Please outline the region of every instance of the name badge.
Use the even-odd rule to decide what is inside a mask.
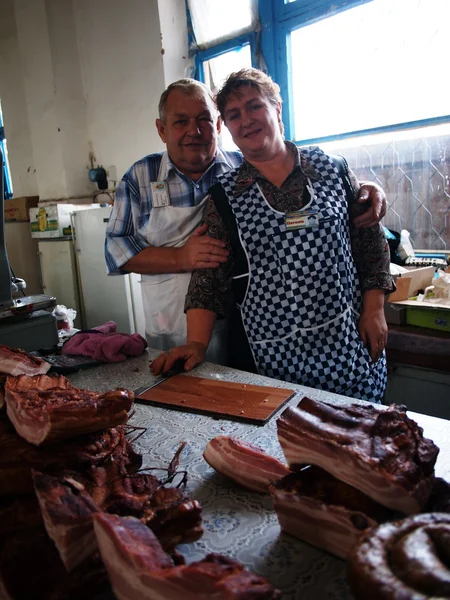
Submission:
[[[168,193],[167,186],[165,181],[159,181],[155,182],[151,182],[152,196],[152,207],[161,207],[170,206],[170,198]]]
[[[309,211],[298,211],[290,212],[286,213],[285,218],[285,224],[287,230],[291,230],[311,228],[315,228],[319,227],[319,216],[315,210],[311,210]]]

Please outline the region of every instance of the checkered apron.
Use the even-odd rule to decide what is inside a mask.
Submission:
[[[319,227],[291,230],[286,229],[285,215],[271,208],[256,183],[239,195],[235,195],[236,169],[218,179],[226,193],[237,223],[241,242],[249,263],[249,280],[245,297],[240,307],[243,323],[259,373],[267,376],[374,402],[380,402],[386,386],[386,360],[384,354],[374,365],[358,333],[357,326],[358,313],[361,303],[361,294],[356,268],[352,257],[348,218],[348,205],[340,176],[331,159],[317,147],[301,150],[321,176],[320,180],[312,182],[313,192],[311,202],[305,209],[316,210],[319,217]]]

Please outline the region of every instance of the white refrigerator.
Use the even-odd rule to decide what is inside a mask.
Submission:
[[[105,230],[111,211],[111,206],[87,210],[72,212],[72,225],[79,286],[83,328],[89,329],[111,320],[117,322],[117,331],[123,333],[140,333],[145,339],[145,323],[140,282],[140,275],[134,274],[118,276],[107,276],[104,254]]]

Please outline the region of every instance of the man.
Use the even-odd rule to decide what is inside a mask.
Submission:
[[[207,235],[207,226],[201,224],[206,194],[218,177],[242,163],[241,153],[223,151],[217,146],[222,124],[212,97],[206,86],[192,79],[183,79],[169,85],[161,97],[156,125],[160,137],[167,147],[167,152],[150,155],[135,163],[125,174],[117,188],[115,202],[106,232],[105,255],[109,275],[118,275],[133,272],[142,274],[142,291],[148,343],[151,347],[166,350],[185,343],[186,325],[184,303],[192,270],[214,268],[227,261],[228,253],[223,242]],[[385,215],[385,196],[380,188],[367,184],[362,187],[359,202],[365,202],[369,199],[372,205],[354,224],[366,228],[376,223]],[[223,365],[227,362],[226,339],[226,322],[217,321],[206,359]]]

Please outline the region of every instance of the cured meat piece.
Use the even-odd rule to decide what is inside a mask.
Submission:
[[[285,464],[267,454],[264,450],[247,442],[226,436],[217,436],[208,443],[203,454],[204,458],[212,468],[246,488],[258,492],[267,493],[269,484],[289,474],[290,470]]]
[[[17,348],[11,348],[4,345],[0,345],[0,372],[14,376],[19,375],[38,375],[47,373],[51,367],[50,363],[29,353]]]
[[[423,437],[423,430],[412,420],[407,417],[405,407],[393,405],[386,409],[370,404],[335,404],[304,398],[297,408],[288,407],[277,421],[278,437],[289,466],[294,470],[305,464],[317,465],[341,480],[358,489],[386,507],[407,514],[417,513],[426,505],[432,489],[434,478],[434,466],[440,449],[431,441]]]
[[[401,516],[376,502],[358,490],[338,480],[318,467],[308,467],[300,471],[289,475],[271,485],[269,489],[274,501],[274,508],[277,514],[281,530],[341,558],[346,559],[352,547],[362,532],[369,527]]]
[[[45,474],[34,472],[35,487],[46,529],[49,536],[54,542],[58,550],[61,560],[69,572],[97,550],[97,545],[92,526],[92,515],[100,510],[91,497],[86,491],[83,485],[72,478],[66,477],[62,483],[56,478]]]
[[[128,414],[134,399],[134,394],[127,390],[119,389],[100,394],[95,392],[74,388],[67,379],[61,376],[55,378],[44,375],[33,377],[22,375],[15,378],[8,377],[5,388],[5,398],[7,406],[7,414],[19,434],[30,443],[37,445],[63,440],[87,433],[109,428],[125,423],[128,419]]]
[[[61,444],[57,444],[39,447],[30,444],[18,435],[9,421],[0,419],[0,496],[16,494],[34,494],[31,469],[55,474],[64,468],[84,471],[91,466],[99,465],[114,453],[122,454],[128,465],[128,471],[133,471],[139,469],[143,459],[135,453],[125,436],[125,432],[122,426],[70,439]]]
[[[204,560],[186,565],[175,566],[152,532],[139,521],[133,518],[123,518],[98,512],[94,517],[95,529],[101,555],[107,569],[114,592],[118,600],[181,600],[212,600],[248,600],[272,600],[280,597],[279,593],[264,579],[249,572],[239,562],[217,554],[210,554]]]
[[[48,534],[53,539],[68,570],[72,569],[96,550],[96,542],[93,530],[92,516],[100,510],[139,518],[143,523],[153,529],[166,550],[172,551],[176,544],[193,542],[200,538],[203,532],[201,524],[201,509],[199,503],[184,496],[183,492],[177,488],[164,487],[156,477],[141,473],[129,474],[125,465],[114,457],[105,465],[92,468],[84,474],[71,473],[59,478],[39,473],[34,473],[35,488]]]
[[[443,513],[429,513],[414,516],[397,521],[382,524],[367,530],[363,533],[349,556],[349,580],[355,600],[413,600],[442,599],[450,597],[450,515]]]

